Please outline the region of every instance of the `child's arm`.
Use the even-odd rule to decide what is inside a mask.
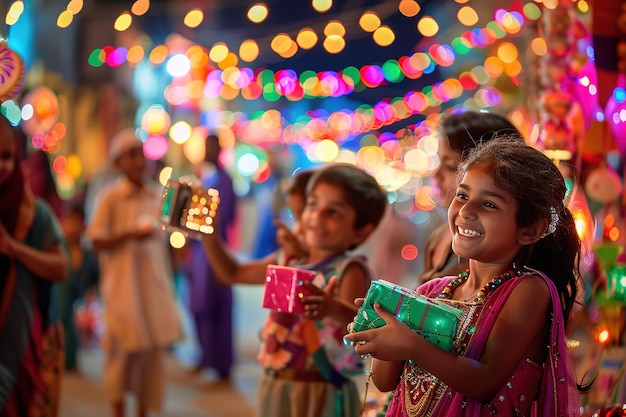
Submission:
[[[405,362],[403,361],[392,361],[374,360],[373,368],[372,379],[377,388],[382,392],[388,392],[396,389],[402,373]]]
[[[93,251],[96,253],[116,248],[128,241],[134,239],[140,240],[152,236],[156,228],[148,223],[134,224],[130,227],[126,227],[122,232],[115,234],[112,233],[113,227],[113,208],[116,202],[116,195],[108,189],[105,189],[98,194],[95,204],[96,209],[92,218],[86,230],[86,235],[91,241]]]
[[[525,278],[510,295],[491,331],[484,351],[479,360],[472,359],[439,349],[408,328],[392,314],[386,311],[377,303],[374,307],[387,324],[381,328],[354,333],[345,336],[345,340],[356,343],[355,349],[358,354],[372,354],[375,358],[386,361],[401,361],[410,360],[441,380],[453,389],[470,398],[483,402],[489,401],[505,383],[519,362],[525,357],[542,364],[546,359],[550,298],[549,290],[542,278],[535,276]]]
[[[359,308],[354,304],[354,300],[359,297],[364,297],[369,287],[370,283],[369,275],[363,265],[355,262],[350,264],[345,270],[338,285],[338,292],[337,297],[331,305],[329,315],[338,322],[345,328],[354,318]]]
[[[239,262],[228,249],[217,231],[204,236],[202,240],[205,254],[218,279],[225,284],[264,284],[266,269],[269,264],[274,264],[277,262],[275,254],[271,254],[262,259],[243,262]]]

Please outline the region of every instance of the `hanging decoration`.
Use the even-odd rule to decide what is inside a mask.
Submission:
[[[191,62],[192,68],[186,82],[200,81],[202,85],[195,83],[193,89],[167,88],[167,99],[174,105],[180,105],[187,101],[200,100],[189,96],[195,91],[203,91],[206,98],[220,98],[231,100],[241,97],[247,100],[256,100],[260,98],[272,102],[284,97],[290,101],[328,97],[341,97],[355,92],[401,82],[406,78],[415,80],[434,72],[437,66],[446,67],[453,65],[458,57],[469,53],[473,50],[491,46],[497,41],[518,34],[526,22],[538,18],[533,7],[524,9],[526,14],[515,11],[498,10],[494,19],[481,28],[467,30],[447,44],[431,44],[426,50],[416,52],[411,55],[388,59],[383,64],[371,63],[361,67],[349,66],[337,71],[324,70],[318,71],[307,70],[299,74],[295,70],[287,68],[274,71],[264,68],[236,67],[237,60],[228,60],[229,54],[211,55],[216,45],[226,46],[220,40],[211,48],[205,48],[199,45],[192,45],[185,53]],[[147,57],[151,64],[156,66],[166,63],[174,53],[169,51],[167,45],[157,45],[150,51],[143,51],[143,46],[137,45],[130,48],[107,46],[96,49],[90,54],[89,63],[94,66],[108,65],[115,68],[126,62],[132,66],[138,63],[135,48],[141,48],[140,57]],[[516,59],[506,68],[510,73],[516,65],[522,67]],[[180,86],[183,77],[175,77],[173,84]],[[239,49],[241,54],[243,44],[250,40],[244,40]],[[186,100],[181,99],[181,91]]]
[[[547,47],[547,53],[538,59],[536,73],[538,92],[538,124],[542,127],[538,144],[550,158],[558,162],[572,159],[576,150],[575,132],[569,119],[575,102],[574,97],[563,87],[570,70],[571,60],[575,45],[571,35],[574,22],[572,2],[560,1],[552,7],[544,6],[538,28],[539,35],[543,38]]]
[[[604,162],[601,165],[590,172],[585,181],[584,189],[586,196],[592,200],[603,204],[604,205],[614,202],[623,193],[623,187],[619,176],[612,167],[608,166]]]
[[[24,65],[20,56],[8,46],[8,42],[0,37],[0,103],[5,101],[14,99],[20,94],[23,84],[25,73]]]

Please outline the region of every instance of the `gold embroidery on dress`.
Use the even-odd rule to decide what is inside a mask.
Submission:
[[[440,381],[435,377],[417,365],[407,364],[404,369],[402,378],[404,386],[405,404],[406,413],[410,417],[425,417],[431,414],[447,389],[447,385]],[[460,355],[464,354],[474,333],[474,328],[482,309],[482,304],[461,302],[456,300],[440,299],[438,301],[444,302],[462,310],[463,314],[459,321],[452,350],[456,354]]]
[[[424,381],[420,382],[420,378],[411,371],[407,373],[405,369],[405,403],[407,415],[411,417],[425,416],[430,415],[439,400],[447,388],[447,386],[439,381],[432,374],[429,381]],[[422,373],[422,378],[430,374],[418,367],[413,368],[419,368],[419,373]],[[418,397],[422,397],[415,404],[414,403]]]

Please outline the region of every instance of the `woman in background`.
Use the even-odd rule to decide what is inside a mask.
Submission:
[[[12,128],[5,118],[0,115],[0,328],[0,417],[57,416],[61,373],[63,368],[62,333],[61,328],[54,316],[53,299],[54,282],[63,280],[67,273],[67,257],[63,249],[62,235],[54,215],[46,201],[34,197],[25,180],[20,164],[20,148],[16,129]]]
[[[484,112],[467,111],[462,113],[457,113],[444,116],[440,124],[438,157],[439,155],[439,165],[433,173],[433,177],[439,190],[439,203],[441,207],[447,210],[454,196],[456,184],[456,174],[459,163],[463,160],[464,154],[482,142],[490,141],[497,134],[518,134],[521,142],[521,136],[518,131],[509,120],[497,114]],[[445,223],[435,229],[426,242],[423,272],[418,276],[418,285],[436,277],[451,275],[456,275],[468,268],[468,260],[455,256],[452,250],[452,238],[447,224]]]

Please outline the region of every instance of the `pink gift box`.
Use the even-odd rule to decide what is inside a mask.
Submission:
[[[304,287],[304,282],[312,282],[316,274],[314,271],[306,270],[292,267],[276,265],[268,265],[266,271],[266,275],[263,300],[262,306],[271,309],[281,312],[287,312],[295,314],[300,314],[304,313],[304,306],[301,300],[304,296],[311,295],[311,291]]]

